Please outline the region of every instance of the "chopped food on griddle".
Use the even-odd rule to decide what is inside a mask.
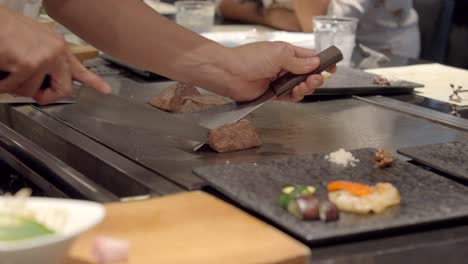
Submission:
[[[230,100],[221,96],[210,94],[201,94],[195,86],[181,83],[176,83],[166,88],[159,94],[153,97],[149,102],[149,104],[155,107],[169,112],[180,113],[197,112],[204,111],[212,107],[228,103]]]
[[[229,102],[226,98],[219,96],[207,94],[202,95],[188,96],[184,97],[181,105],[177,112],[182,113],[190,113],[204,111],[216,106],[225,104]]]
[[[394,162],[394,158],[391,154],[391,153],[383,149],[380,149],[375,153],[374,158],[374,167],[377,168],[383,168],[392,166]]]
[[[305,195],[310,195],[315,193],[316,192],[316,188],[312,186],[301,185],[297,185],[295,186],[290,186],[283,188],[279,198],[279,204],[283,209],[287,209],[287,208],[289,201],[297,197]]]
[[[325,156],[325,159],[333,163],[341,165],[345,167],[350,166],[354,168],[359,161],[359,160],[354,157],[351,152],[345,150],[345,149],[342,148],[337,151],[333,152],[328,155]]]
[[[328,196],[329,200],[335,204],[340,211],[359,214],[380,213],[390,207],[400,203],[400,194],[396,187],[389,183],[379,183],[374,186],[368,186],[356,183],[343,182],[347,184],[332,182],[332,186],[329,185],[329,192]]]
[[[210,131],[208,137],[208,143],[211,148],[216,151],[221,153],[242,150],[260,146],[262,142],[259,137],[250,121],[244,119],[234,123],[225,125]]]
[[[201,94],[194,86],[186,84],[180,83],[176,83],[166,88],[158,95],[153,97],[149,102],[149,104],[155,107],[166,111],[173,112],[178,112],[182,105],[184,98],[188,96],[197,96]]]
[[[196,87],[181,83],[177,83],[168,87],[158,95],[152,98],[149,103],[155,107],[169,112],[180,113],[189,113],[205,111],[213,107],[225,104],[231,101],[228,98],[211,94],[201,94]],[[214,150],[221,153],[242,150],[256,147],[261,145],[261,141],[253,126],[250,121],[244,119],[232,124],[227,124],[218,128],[211,130],[207,141],[209,146]]]

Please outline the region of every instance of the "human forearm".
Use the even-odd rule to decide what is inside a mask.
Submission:
[[[222,85],[219,79],[229,79],[228,73],[224,66],[223,62],[230,54],[229,50],[190,31],[175,24],[153,11],[140,1],[134,0],[119,1],[109,0],[46,0],[44,4],[49,14],[87,41],[104,51],[131,64],[163,75],[179,81],[191,83],[205,87],[217,93],[228,95],[228,91],[225,91],[226,85]],[[218,75],[218,79],[209,76]]]
[[[241,21],[250,23],[267,25],[268,24],[263,13],[263,11],[257,2],[253,0],[222,0],[219,8],[222,16],[229,19]]]
[[[279,7],[271,8],[265,8],[256,1],[254,0],[223,0],[220,6],[220,10],[222,15],[227,18],[251,23],[264,25],[281,30],[292,31],[300,31],[301,29],[298,21],[294,13],[288,9]]]
[[[45,0],[44,3],[49,14],[87,41],[104,51],[131,64],[156,72],[178,81],[185,82],[197,85],[219,94],[228,96],[237,101],[248,101],[256,98],[264,93],[268,88],[270,82],[282,72],[287,71],[297,74],[307,73],[317,68],[318,62],[314,51],[295,47],[286,43],[264,42],[246,45],[234,48],[226,48],[172,23],[149,8],[138,0]],[[309,94],[323,82],[322,75],[312,75],[304,82],[298,85],[289,95],[285,96],[286,100],[296,101]]]
[[[308,0],[293,0],[294,11],[303,31],[306,32],[313,32],[313,24],[312,19],[316,16],[322,16],[327,14],[328,7],[331,1],[332,0],[318,0],[314,1]]]

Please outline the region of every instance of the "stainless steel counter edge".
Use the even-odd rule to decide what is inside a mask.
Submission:
[[[48,177],[53,178],[61,183],[81,196],[86,197],[99,202],[108,202],[118,200],[118,197],[98,185],[80,173],[52,155],[6,126],[0,123],[0,146],[7,151],[11,153],[20,160],[41,174],[46,174]]]
[[[122,191],[123,195],[118,195],[121,200],[127,200],[128,198],[150,196],[157,196],[175,193],[184,191],[182,188],[166,180],[156,173],[145,168],[75,130],[69,127],[36,109],[30,105],[23,106],[3,106],[0,110],[0,119],[18,133],[24,137],[38,145],[56,157],[88,178],[95,177],[95,181],[100,185],[107,189],[99,181],[105,180],[108,185],[113,186],[118,186],[119,180],[117,180],[125,177],[118,177],[118,174],[126,175],[128,179],[122,184],[123,188],[128,188],[137,187],[136,193]],[[135,185],[131,187],[128,183]]]
[[[404,113],[419,117],[439,123],[450,127],[455,128],[466,131],[468,131],[468,120],[463,118],[454,116],[436,111],[428,108],[404,102],[387,97],[381,96],[371,96],[367,97],[353,96],[353,98],[369,103],[390,109]]]

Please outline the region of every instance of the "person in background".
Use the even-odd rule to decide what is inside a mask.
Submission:
[[[353,17],[359,19],[356,35],[357,42],[385,54],[395,54],[413,58],[418,58],[420,51],[420,34],[418,26],[418,15],[414,9],[412,0],[218,0],[218,11],[225,18],[266,25],[280,30],[312,32],[313,28],[312,17],[324,15],[342,17]]]
[[[141,1],[89,0],[44,0],[43,5],[49,15],[89,43],[116,58],[143,69],[158,73],[174,80],[199,86],[218,94],[226,96],[238,101],[247,101],[257,98],[267,90],[270,82],[284,71],[303,74],[313,71],[320,63],[315,51],[301,48],[282,42],[264,42],[246,45],[234,48],[228,48],[209,40],[174,23],[157,13]],[[72,80],[77,80],[104,93],[109,93],[111,89],[103,80],[89,71],[75,59],[62,37],[55,32],[24,15],[37,16],[41,4],[40,0],[0,0],[0,71],[9,73],[8,77],[0,81],[0,92],[10,92],[24,96],[31,96],[42,104],[47,104],[71,95]],[[310,94],[323,83],[323,77],[316,73],[294,88],[291,93],[281,99],[291,101],[297,101]],[[39,89],[46,76],[50,76],[50,87]]]

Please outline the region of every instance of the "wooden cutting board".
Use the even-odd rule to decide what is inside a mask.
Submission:
[[[307,263],[310,252],[308,248],[283,233],[240,210],[216,198],[205,193],[196,191],[137,202],[119,203],[106,204],[107,214],[103,222],[93,229],[79,237],[72,246],[65,264],[83,264],[94,263],[90,253],[93,240],[98,235],[109,236],[130,241],[129,263],[133,264],[148,263],[236,263],[259,263],[292,264]]]
[[[99,51],[95,48],[91,46],[87,45],[79,45],[71,43],[69,43],[69,46],[72,53],[80,62],[86,61],[84,60],[95,58],[99,56]]]
[[[68,43],[69,47],[71,51],[80,62],[82,62],[85,60],[94,58],[99,56],[99,51],[95,48],[89,45],[80,45],[73,43]],[[56,23],[54,20],[47,16],[41,16],[37,18],[37,21],[42,24],[47,26],[53,30],[55,29]]]

